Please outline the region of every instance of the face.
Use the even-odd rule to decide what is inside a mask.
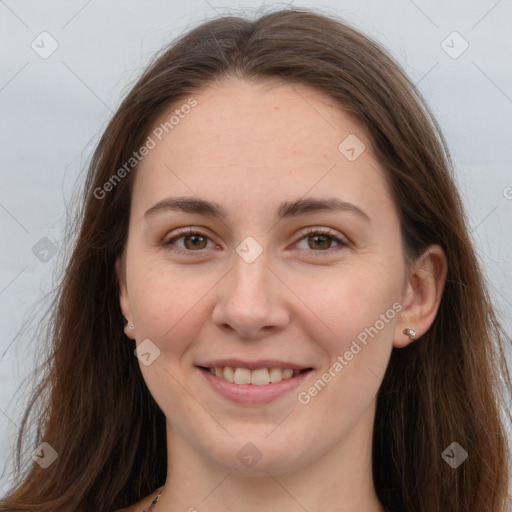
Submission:
[[[144,356],[139,364],[147,386],[168,420],[168,443],[209,463],[240,472],[285,472],[308,466],[328,454],[341,453],[352,438],[371,435],[376,396],[394,343],[399,336],[397,323],[404,289],[405,271],[399,222],[381,167],[372,154],[369,140],[358,124],[329,98],[309,87],[278,82],[256,83],[232,79],[192,95],[196,102],[167,133],[156,125],[151,137],[155,143],[136,171],[120,301],[124,315],[136,326],[131,335]],[[160,120],[166,122],[177,106]]]

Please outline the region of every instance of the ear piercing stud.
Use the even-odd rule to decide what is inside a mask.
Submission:
[[[123,316],[122,315],[122,319],[124,324],[124,328],[126,329],[133,330],[134,328],[134,324],[130,322]]]
[[[409,328],[405,328],[402,332],[410,338],[410,340],[414,341],[416,337],[416,333],[413,329]]]

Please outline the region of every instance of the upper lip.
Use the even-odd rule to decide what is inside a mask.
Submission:
[[[223,367],[244,368],[252,370],[266,368],[275,368],[301,370],[311,368],[311,366],[304,365],[278,360],[265,359],[254,361],[245,361],[238,359],[230,358],[228,359],[221,359],[202,362],[196,365],[198,366],[208,368],[219,368]]]

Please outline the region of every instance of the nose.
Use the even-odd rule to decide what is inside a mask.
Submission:
[[[269,268],[267,259],[264,252],[254,261],[249,263],[235,253],[233,266],[229,272],[217,285],[217,300],[212,315],[212,319],[215,325],[221,329],[234,331],[242,338],[256,340],[266,337],[286,326],[290,321],[289,310],[286,304],[286,287],[277,276],[277,273]]]

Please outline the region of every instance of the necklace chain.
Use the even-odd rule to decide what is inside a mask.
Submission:
[[[149,506],[150,507],[146,507],[142,512],[149,512],[153,510],[161,495],[163,491],[164,487],[163,485],[159,493]]]

